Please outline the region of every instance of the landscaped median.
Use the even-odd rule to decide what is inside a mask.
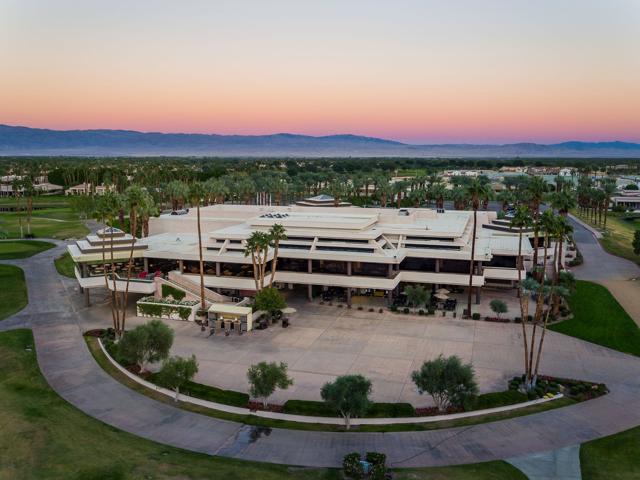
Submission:
[[[109,353],[100,339],[101,331],[90,331],[85,337],[92,353],[100,365],[115,378],[133,389],[162,402],[176,405],[182,408],[215,417],[237,421],[252,425],[310,430],[344,431],[344,420],[322,402],[290,400],[281,406],[271,406],[266,410],[257,410],[259,403],[249,402],[249,396],[244,393],[225,390],[192,382],[185,386],[178,402],[174,402],[175,392],[154,384],[155,374],[148,374],[143,378],[117,362]],[[425,430],[470,425],[520,416],[569,405],[607,392],[604,385],[568,380],[559,380],[562,384],[551,378],[541,378],[538,393],[543,397],[528,401],[526,395],[518,391],[518,378],[512,380],[507,391],[479,395],[467,411],[451,411],[440,415],[435,408],[415,409],[409,404],[373,404],[365,417],[351,419],[351,425],[361,432],[382,431]],[[561,390],[566,392],[552,394]]]

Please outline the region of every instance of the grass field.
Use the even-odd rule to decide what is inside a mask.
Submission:
[[[600,243],[607,252],[630,260],[636,263],[640,264],[640,257],[633,252],[632,246],[632,242],[635,231],[640,229],[640,218],[636,219],[630,214],[624,214],[609,212],[607,219],[607,230],[603,231],[601,227],[589,220],[587,216],[583,216],[576,211],[572,211],[572,214],[603,233]]]
[[[44,238],[66,239],[67,238],[79,238],[86,235],[89,231],[84,224],[72,210],[68,207],[56,207],[33,211],[31,225],[31,232],[35,237]],[[26,236],[27,230],[26,214],[23,210],[19,216],[14,212],[4,212],[0,213],[0,229],[4,230],[9,238],[20,238],[20,231],[19,220],[22,220],[23,231]]]
[[[607,480],[611,479],[622,480],[634,480],[640,478],[640,426],[633,429],[586,443],[581,446],[580,455],[583,480]]]
[[[23,309],[28,304],[28,296],[23,272],[20,268],[10,265],[0,265],[0,320],[4,319]]]
[[[155,443],[113,428],[87,416],[60,398],[48,385],[38,369],[32,335],[29,329],[0,333],[0,408],[3,430],[0,436],[0,478],[85,480],[98,479],[124,480],[129,479],[243,479],[339,480],[343,477],[338,470],[324,469],[307,469],[235,460],[193,453]],[[503,462],[489,463],[457,467],[400,470],[396,478],[407,480],[435,479],[440,480],[517,480],[525,478],[518,470]]]
[[[55,267],[59,274],[71,278],[75,278],[75,264],[72,259],[69,253],[65,252],[64,254],[54,260]]]
[[[30,257],[36,254],[49,249],[55,247],[53,243],[41,241],[27,240],[22,241],[0,241],[0,260],[15,259],[20,259]]]
[[[34,206],[69,206],[72,197],[63,195],[41,195],[34,197],[33,202]],[[9,196],[2,196],[0,199],[0,206],[10,206],[12,207],[16,205],[16,201],[15,197]],[[23,197],[20,202],[23,206],[27,202]]]
[[[569,304],[573,315],[572,319],[551,326],[549,329],[640,357],[640,330],[633,320],[620,305],[605,287],[591,282],[583,281],[577,281],[577,291],[570,297]]]

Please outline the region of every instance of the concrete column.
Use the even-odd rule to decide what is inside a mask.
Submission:
[[[82,278],[84,278],[88,277],[88,270],[87,265],[86,263],[82,263],[81,266],[81,270]],[[104,264],[103,267],[104,268],[105,268]]]
[[[221,274],[221,269],[220,262],[216,262],[216,275],[218,278]]]
[[[90,306],[90,295],[89,290],[88,288],[84,288],[84,294],[85,306],[88,307]]]
[[[149,268],[149,265],[148,258],[144,257],[146,258],[143,259],[144,271],[148,272]]]
[[[310,259],[308,259],[307,266],[307,270],[310,275],[312,272],[312,260]]]
[[[352,275],[352,262],[348,261],[347,264],[347,275],[350,276]]]
[[[313,300],[313,286],[309,284],[307,287],[308,293],[308,299],[311,303]]]
[[[347,305],[350,306],[351,306],[351,288],[347,288]]]
[[[387,293],[387,305],[390,306],[391,306],[392,302],[393,292],[393,290],[388,290]]]
[[[388,266],[388,272],[387,274],[388,278],[393,278],[393,266],[394,265],[390,264]]]
[[[476,304],[480,304],[481,300],[481,287],[476,287]]]
[[[183,273],[184,271],[184,264],[183,260],[178,260],[179,270],[180,273]]]
[[[438,273],[440,272],[441,260],[442,259],[437,258],[435,261],[435,272]]]

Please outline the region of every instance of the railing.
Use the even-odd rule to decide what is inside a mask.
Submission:
[[[178,272],[173,271],[168,273],[168,279],[165,279],[166,282],[186,291],[198,297],[200,296],[200,291],[199,287],[189,280],[187,280]],[[205,299],[214,303],[223,303],[230,302],[230,298],[215,292],[207,288],[204,289],[205,295]]]

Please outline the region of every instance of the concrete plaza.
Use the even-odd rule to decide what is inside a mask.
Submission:
[[[297,313],[291,315],[291,327],[284,329],[279,324],[239,336],[233,334],[227,337],[219,333],[213,336],[192,322],[165,320],[176,331],[172,355],[188,356],[195,354],[199,363],[198,382],[238,391],[248,391],[246,372],[250,365],[262,361],[286,362],[295,384],[286,391],[277,391],[271,400],[280,403],[290,399],[320,400],[320,390],[323,384],[345,374],[362,374],[373,381],[372,399],[381,402],[409,402],[416,406],[431,406],[430,397],[419,394],[411,379],[411,372],[419,368],[424,361],[442,355],[458,355],[463,361],[473,363],[481,393],[506,389],[508,379],[523,372],[523,350],[521,325],[457,319],[449,317],[407,315],[400,313],[363,311],[302,302],[296,305]],[[583,365],[593,354],[590,344],[549,331],[546,340],[541,373],[566,376],[589,380],[598,380],[597,372],[586,370]],[[95,305],[86,311],[83,329],[109,326],[110,318],[107,306]],[[130,317],[129,326],[147,322],[145,318]]]

